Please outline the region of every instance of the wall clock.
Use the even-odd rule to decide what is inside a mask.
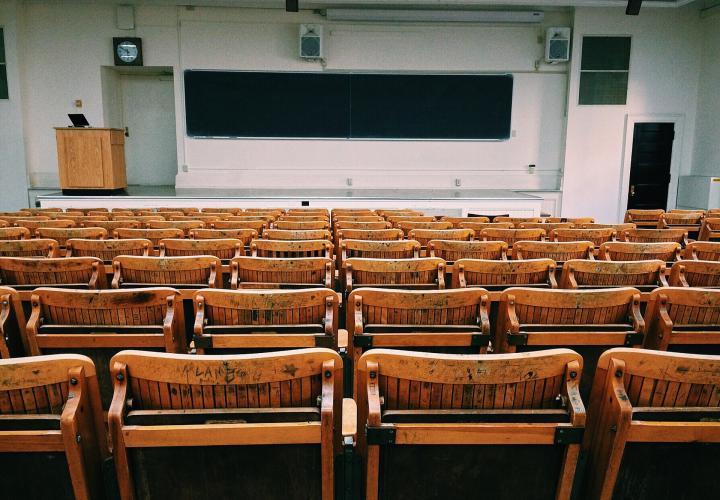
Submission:
[[[114,64],[117,66],[143,66],[142,47],[142,43],[140,38],[134,37],[113,37],[114,59]]]

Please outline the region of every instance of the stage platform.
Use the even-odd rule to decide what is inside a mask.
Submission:
[[[465,216],[470,213],[491,215],[506,214],[519,217],[541,216],[542,198],[509,190],[485,189],[452,190],[416,189],[236,189],[228,190],[206,189],[176,189],[171,186],[155,186],[151,187],[131,186],[124,193],[109,195],[66,195],[60,192],[37,196],[41,208],[135,208],[176,207],[223,208],[279,207],[286,208],[300,207],[337,208],[406,208],[424,210],[430,213]]]

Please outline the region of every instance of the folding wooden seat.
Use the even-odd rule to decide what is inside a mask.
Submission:
[[[133,229],[138,229],[145,226],[140,221],[134,220],[125,220],[121,221],[115,220],[110,221],[94,221],[91,223],[92,227],[98,227],[102,228],[106,230],[108,234],[108,238],[114,237],[114,233],[116,229],[122,228]],[[86,227],[86,223],[82,223],[80,227]]]
[[[281,215],[276,222],[283,221],[293,223],[320,223],[324,222],[328,225],[327,229],[329,229],[329,223],[330,217],[326,215]]]
[[[105,229],[97,227],[77,228],[54,228],[40,227],[35,232],[37,238],[49,238],[55,240],[61,248],[66,247],[66,242],[70,239],[92,239],[99,240],[106,239],[108,235],[107,231]]]
[[[683,260],[673,264],[669,279],[670,286],[677,287],[692,287],[713,288],[720,287],[720,262],[716,261]]]
[[[512,286],[519,286],[543,288],[558,288],[555,276],[556,263],[551,259],[515,260],[514,261],[469,259],[462,258],[455,261],[452,271],[451,282],[451,288],[460,288],[481,287],[491,291],[503,290]]]
[[[509,247],[513,246],[516,241],[541,241],[545,238],[546,234],[543,229],[502,229],[488,228],[480,231],[479,238],[485,241],[503,241],[507,243]]]
[[[631,209],[626,211],[624,219],[624,222],[636,224],[638,228],[657,228],[661,215],[666,212],[662,209],[643,210],[637,209]]]
[[[22,305],[20,296],[18,292],[12,288],[0,286],[0,358],[5,359],[12,357],[19,357],[28,354],[29,350],[26,344],[25,327],[26,327],[25,314]]]
[[[205,255],[214,256],[224,261],[228,261],[233,258],[245,255],[245,249],[242,241],[235,239],[162,239],[159,245],[159,257],[166,257],[191,256],[201,256]]]
[[[326,240],[304,240],[300,241],[290,240],[271,240],[257,239],[252,241],[250,245],[251,253],[252,257],[283,258],[292,258],[315,257],[334,258],[334,251],[333,244]]]
[[[660,260],[632,261],[619,262],[611,261],[568,260],[563,267],[562,275],[560,281],[560,287],[566,289],[606,288],[630,286],[642,291],[649,291],[659,287],[667,287],[668,283],[665,277],[665,262]]]
[[[243,246],[249,246],[251,241],[258,238],[258,232],[252,229],[196,229],[190,231],[189,236],[192,239],[235,239],[240,240],[243,244]]]
[[[589,241],[567,242],[533,241],[518,241],[513,245],[512,252],[512,256],[513,260],[533,259],[544,258],[552,259],[561,266],[564,261],[572,259],[581,259],[594,260],[594,251],[595,245]]]
[[[104,266],[100,259],[90,257],[48,258],[44,259],[13,257],[0,257],[0,284],[13,287],[18,290],[31,290],[41,286],[50,286],[67,288],[98,289],[108,288]]]
[[[402,221],[400,222],[394,223],[395,227],[402,230],[405,236],[408,237],[410,231],[419,229],[434,230],[449,230],[453,228],[453,224],[449,222],[432,222],[410,221]],[[469,229],[460,229],[466,231]]]
[[[327,209],[317,208],[290,208],[285,212],[287,216],[288,215],[295,215],[299,216],[310,215],[321,215],[329,217],[331,212]]]
[[[526,352],[558,347],[572,348],[584,357],[584,370],[581,391],[584,398],[589,392],[595,365],[601,352],[615,346],[641,347],[644,342],[645,324],[640,312],[640,292],[634,288],[619,288],[595,290],[545,290],[526,288],[509,288],[501,295],[493,343],[494,352]]]
[[[208,227],[211,229],[220,230],[227,230],[232,229],[236,230],[240,229],[256,231],[260,236],[266,231],[269,226],[269,222],[261,219],[255,219],[251,220],[231,220],[211,222]]]
[[[222,220],[233,222],[260,221],[264,221],[268,223],[272,222],[278,219],[279,216],[272,214],[252,214],[250,215],[228,216]]]
[[[501,216],[497,216],[493,218],[493,222],[509,222],[513,224],[517,229],[521,223],[543,223],[543,217],[517,217]]]
[[[158,216],[162,217],[166,220],[168,220],[173,216],[181,216],[185,213],[181,211],[140,211],[139,214],[149,216]]]
[[[575,229],[614,229],[618,235],[622,235],[625,230],[633,229],[637,228],[636,224],[632,223],[611,224],[591,223],[575,223]]]
[[[20,211],[22,213],[27,213],[33,215],[42,215],[43,213],[54,212],[63,212],[63,208],[25,208]]]
[[[475,231],[476,237],[478,237],[480,233],[483,229],[513,229],[514,225],[509,222],[497,223],[493,223],[477,222],[471,221],[469,222],[461,222],[454,225],[457,227],[463,229],[471,229]]]
[[[375,210],[363,208],[336,208],[331,210],[331,215],[333,219],[337,216],[378,216]]]
[[[137,229],[119,228],[115,230],[114,235],[115,239],[146,239],[152,241],[153,247],[157,247],[162,239],[177,238],[183,238],[185,235],[183,231],[177,228],[159,229]]]
[[[376,212],[387,219],[394,216],[424,216],[424,213],[422,211],[407,209],[390,209],[386,210],[378,209]]]
[[[156,209],[158,213],[167,212],[181,212],[182,214],[189,215],[200,213],[200,209],[196,207],[157,207]]]
[[[20,220],[15,221],[15,225],[19,227],[26,227],[34,236],[38,228],[73,228],[77,225],[72,220],[60,219],[49,220],[45,219],[38,220],[30,219]]]
[[[337,223],[355,223],[359,224],[366,223],[385,223],[381,228],[391,227],[391,223],[389,223],[383,218],[379,216],[374,215],[366,216],[344,215],[338,216],[333,216],[332,220],[334,225],[337,225]]]
[[[347,295],[354,289],[363,287],[407,289],[445,289],[445,260],[427,257],[414,259],[387,259],[353,258],[343,260],[342,265],[341,277],[344,281],[344,290]]]
[[[250,348],[254,351],[314,347],[338,348],[338,326],[339,296],[333,291],[323,287],[305,290],[200,290],[194,296],[195,310],[194,344],[198,354],[217,354],[247,352]]]
[[[63,219],[70,220],[74,222],[76,227],[96,227],[93,222],[104,221],[109,221],[108,213],[107,215],[99,216],[95,215],[91,216],[87,215],[83,216],[77,216],[63,217]]]
[[[508,247],[507,243],[500,241],[468,241],[446,240],[430,240],[427,246],[427,252],[430,257],[437,257],[443,259],[447,262],[452,262],[462,259],[507,260],[507,255]]]
[[[208,288],[222,288],[222,264],[219,258],[213,256],[203,255],[205,256],[172,257],[117,256],[113,261],[113,268],[114,274],[111,285],[113,289],[151,286],[169,286],[180,289]]]
[[[150,256],[150,251],[153,247],[151,241],[146,239],[126,239],[102,240],[80,239],[69,239],[66,243],[66,257],[80,257],[84,256],[99,258],[109,265],[118,255]]]
[[[213,213],[218,214],[222,213],[234,215],[237,215],[242,212],[242,208],[202,208],[199,212],[206,213]]]
[[[144,226],[147,222],[152,221],[162,221],[166,219],[162,216],[154,215],[153,216],[147,215],[148,216],[138,215],[114,215],[112,220],[119,221],[127,221],[131,220],[140,222]]]
[[[657,229],[680,229],[690,233],[698,233],[700,229],[702,221],[704,217],[704,212],[679,213],[673,212],[662,214],[658,223]]]
[[[238,213],[238,216],[251,217],[256,217],[261,218],[261,216],[270,216],[276,218],[281,215],[285,213],[285,209],[276,208],[278,209],[245,209],[240,213]]]
[[[112,218],[113,217],[118,216],[131,216],[135,214],[135,212],[131,209],[114,208],[110,210]]]
[[[23,221],[47,221],[52,220],[47,216],[34,216],[27,214],[28,215],[14,216],[10,216],[4,215],[0,217],[3,220],[14,226],[23,226],[16,222]]]
[[[29,239],[31,235],[30,231],[26,228],[22,227],[0,227],[0,240],[18,240]]]
[[[436,222],[436,218],[433,216],[429,216],[407,215],[403,216],[397,215],[387,216],[387,221],[391,222],[394,227],[398,227],[398,224],[405,222]],[[449,226],[443,226],[443,228],[452,228],[451,222]]]
[[[333,288],[334,268],[332,259],[322,257],[292,258],[239,257],[231,261],[231,273],[230,284],[232,289],[245,288],[282,288],[286,289],[299,288],[313,288],[320,287]]]
[[[319,240],[321,239],[332,240],[332,234],[327,230],[291,230],[270,229],[263,231],[262,236],[264,239],[279,240]]]
[[[117,354],[112,361],[115,392],[108,418],[121,498],[214,498],[313,499],[334,500],[335,461],[341,452],[343,365],[338,354],[329,349],[313,348],[299,350],[217,357],[126,351]],[[188,464],[200,464],[192,471],[186,471]]]
[[[720,261],[720,242],[700,241],[689,242],[684,251],[683,259]]]
[[[391,228],[392,224],[390,222],[384,221],[364,222],[341,220],[336,222],[335,222],[333,227],[336,232],[342,230],[352,229],[357,230],[380,230],[387,229]]]
[[[109,212],[108,208],[102,207],[76,207],[78,208],[73,207],[69,207],[65,209],[65,213],[76,213],[80,215],[87,215],[90,211],[103,212]]]
[[[412,240],[391,240],[383,241],[361,240],[343,239],[341,243],[341,260],[343,262],[349,258],[393,259],[416,259],[420,257],[420,246],[419,242]]]
[[[583,449],[587,458],[587,487],[583,493],[585,498],[628,500],[720,498],[720,483],[714,479],[720,467],[720,361],[719,357],[630,349],[612,349],[603,354],[599,359],[588,407],[588,417]]]
[[[697,214],[705,216],[706,212],[705,210],[697,209],[671,209],[666,212],[666,213],[673,214]]]
[[[52,258],[59,257],[59,247],[57,241],[50,239],[35,239],[31,240],[0,240],[0,256],[9,257],[23,257]]]
[[[595,223],[595,219],[591,217],[578,217],[574,218],[556,217],[546,217],[543,219],[545,223],[571,223],[574,225],[591,223]]]
[[[2,228],[9,227],[10,225],[7,221],[1,220],[0,221],[0,228]]]
[[[180,222],[193,221],[191,222],[199,221],[204,222],[206,227],[210,222],[215,222],[223,219],[228,216],[224,214],[207,214],[202,214],[187,215],[177,216],[171,216],[167,219],[170,221],[176,221]]]
[[[458,354],[470,354],[485,353],[490,339],[489,298],[486,291],[482,289],[444,290],[393,290],[373,288],[355,289],[350,295],[346,307],[348,335],[348,344],[353,351],[353,362],[355,367],[361,355],[368,349],[387,348],[418,350],[433,352],[450,352]],[[362,388],[356,385],[356,392]]]
[[[0,212],[0,216],[4,220],[8,220],[5,218],[9,217],[22,218],[26,218],[34,216],[32,212],[28,210],[21,210],[13,212],[12,211]]]
[[[287,230],[330,230],[330,225],[327,220],[307,221],[302,221],[286,220],[282,219],[274,222],[272,226],[276,229]]]
[[[148,221],[145,226],[149,229],[168,229],[173,228],[182,230],[185,237],[187,237],[189,231],[196,229],[201,229],[205,228],[205,222],[199,220],[185,221],[174,221],[166,220],[164,221]]]
[[[87,216],[102,216],[106,217],[106,220],[110,220],[113,214],[114,213],[119,214],[117,213],[122,213],[128,215],[132,215],[132,211],[128,210],[123,212],[111,212],[107,209],[102,210],[98,209],[99,210],[90,210],[86,212]]]
[[[109,376],[109,359],[121,349],[138,349],[179,353],[186,353],[185,326],[182,303],[179,292],[171,288],[156,287],[139,290],[105,290],[95,291],[65,290],[53,288],[37,288],[32,295],[32,313],[27,324],[26,335],[30,355],[74,353],[88,356],[95,363],[104,408],[108,408],[112,397],[112,382]]]
[[[541,223],[528,222],[524,222],[517,225],[518,229],[541,229],[545,230],[547,236],[550,234],[552,230],[559,229],[569,229],[574,227],[573,223],[566,222],[550,223],[543,222]]]
[[[473,241],[475,234],[474,230],[470,229],[414,229],[409,231],[408,235],[408,239],[418,241],[422,247],[426,247],[431,240],[445,240],[468,241]]]
[[[562,228],[560,229],[553,229],[549,234],[549,240],[559,242],[586,241],[591,241],[597,247],[607,241],[614,241],[616,237],[616,231],[611,228],[583,229],[573,228]]]
[[[666,262],[673,262],[680,259],[681,245],[673,242],[655,243],[610,242],[605,242],[599,247],[599,260],[627,261],[638,260],[662,260]]]
[[[2,422],[0,437],[0,465],[2,469],[2,497],[8,499],[31,499],[83,500],[104,498],[102,472],[102,463],[109,455],[95,368],[91,360],[84,356],[68,354],[0,360],[0,415]]]
[[[578,389],[583,363],[581,356],[568,349],[554,349],[536,353],[481,355],[434,354],[382,349],[374,349],[361,356],[357,366],[358,429],[368,429],[358,434],[358,449],[364,463],[366,499],[503,498],[570,499],[578,461],[586,414]],[[522,475],[509,482],[497,479],[522,469]]]
[[[703,220],[701,224],[701,228],[698,237],[698,241],[712,241],[720,239],[720,214],[712,214],[708,213],[708,217]]]
[[[720,208],[709,208],[709,209],[705,211],[706,216],[715,216],[720,215]]]
[[[688,242],[688,233],[683,229],[631,229],[623,232],[623,240],[630,242],[646,243],[665,242],[675,242],[680,243],[684,248]]]
[[[490,217],[453,217],[443,216],[438,220],[445,222],[451,222],[455,228],[460,228],[459,224],[467,222],[476,223],[490,223]]]
[[[336,236],[336,241],[338,246],[343,239],[380,241],[401,240],[404,238],[404,233],[399,229],[394,228],[392,229],[342,229],[337,231]]]
[[[63,219],[67,217],[78,216],[83,216],[87,213],[82,210],[73,210],[69,209],[64,212],[48,212],[44,214],[53,220],[56,219]]]

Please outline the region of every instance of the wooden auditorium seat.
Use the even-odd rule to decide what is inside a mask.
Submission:
[[[112,262],[114,274],[111,285],[113,289],[142,287],[167,286],[181,289],[210,288],[222,288],[222,267],[221,260],[217,257],[207,255],[201,256],[179,257],[149,257],[124,255],[116,257]]]
[[[74,228],[76,225],[74,221],[65,219],[43,220],[25,219],[27,220],[16,220],[15,225],[19,227],[24,227],[30,230],[33,235],[36,235],[39,228],[56,228],[61,229]]]
[[[626,261],[651,260],[661,260],[667,262],[674,262],[680,259],[681,251],[681,247],[680,243],[670,242],[641,243],[629,242],[621,242],[605,242],[600,246],[598,258],[601,260]]]
[[[200,229],[205,228],[205,222],[200,220],[178,221],[167,220],[163,221],[148,221],[146,224],[147,229],[181,229],[185,238],[191,230]]]
[[[668,281],[671,287],[691,287],[714,288],[720,287],[720,262],[716,261],[683,260],[673,264]]]
[[[404,234],[402,230],[395,228],[389,229],[341,229],[336,232],[336,244],[339,245],[343,239],[380,241],[383,240],[401,240],[404,238]]]
[[[393,226],[390,222],[384,221],[356,221],[340,220],[335,222],[333,227],[335,232],[351,229],[356,230],[376,230],[389,229]]]
[[[456,228],[467,229],[471,229],[475,231],[476,237],[479,237],[482,230],[487,229],[514,229],[514,224],[510,222],[477,222],[474,220],[480,218],[470,218],[468,222],[461,222],[456,224]]]
[[[25,316],[19,293],[12,288],[0,286],[0,359],[23,356],[29,352],[26,342],[25,329],[26,325]]]
[[[137,220],[111,220],[107,221],[92,221],[92,227],[98,227],[102,228],[106,230],[108,234],[108,238],[113,238],[115,230],[121,228],[125,228],[138,229],[145,226],[139,221]],[[87,227],[87,223],[80,226],[83,227]]]
[[[342,261],[341,277],[345,293],[348,294],[357,288],[364,287],[406,289],[445,289],[445,261],[438,258],[427,257],[414,259],[390,259],[350,258]]]
[[[637,225],[633,223],[607,224],[599,223],[576,223],[575,228],[578,229],[614,229],[618,235],[622,235],[623,231],[631,229],[636,229]]]
[[[720,239],[720,213],[712,214],[709,213],[707,218],[702,221],[701,228],[698,237],[698,241],[714,241]]]
[[[236,257],[245,256],[245,248],[242,241],[235,239],[162,239],[159,245],[159,257],[197,256],[209,255],[216,257],[224,261],[228,261]]]
[[[571,229],[575,227],[574,223],[568,222],[523,222],[518,224],[518,229],[544,229],[548,236],[552,230],[559,229]]]
[[[720,242],[702,241],[689,242],[684,251],[683,258],[686,259],[713,261],[720,261]]]
[[[419,242],[422,247],[426,247],[431,240],[445,240],[470,241],[474,239],[475,233],[473,229],[414,229],[409,231],[407,236],[409,240],[414,240]]]
[[[0,227],[0,240],[19,240],[30,239],[32,233],[27,228],[21,227]]]
[[[688,242],[688,233],[683,229],[629,229],[622,232],[624,241],[642,243],[669,242],[675,242],[680,243],[684,248]]]
[[[638,228],[657,228],[661,215],[666,212],[662,209],[653,209],[647,210],[635,209],[631,209],[626,211],[624,219],[624,223],[632,223],[636,224]]]
[[[493,218],[493,222],[507,222],[512,223],[517,229],[521,223],[542,223],[543,219],[540,217],[519,217],[501,216],[497,216]]]
[[[505,229],[487,228],[480,231],[479,238],[483,241],[504,241],[511,247],[518,241],[542,241],[546,235],[545,230],[541,229]]]
[[[316,240],[325,239],[331,241],[332,237],[331,233],[327,230],[290,230],[268,229],[263,232],[262,236],[264,239],[279,240]]]
[[[446,240],[430,240],[427,245],[427,252],[430,257],[437,257],[443,259],[449,263],[462,259],[507,260],[508,244],[501,241],[468,241]]]
[[[500,291],[509,287],[520,286],[540,288],[558,288],[555,276],[556,262],[550,259],[514,260],[515,261],[498,260],[460,259],[454,262],[451,280],[451,288],[467,288],[480,287],[492,291]]]
[[[236,239],[241,241],[245,247],[249,246],[252,240],[257,239],[259,234],[256,230],[252,229],[196,229],[190,231],[189,236],[190,238],[199,240],[204,239]]]
[[[641,291],[651,291],[658,287],[667,287],[668,283],[665,276],[665,262],[660,260],[632,261],[610,261],[568,260],[563,267],[560,283],[560,287],[566,289],[582,289],[628,287],[634,287]]]
[[[392,259],[416,259],[420,257],[420,243],[413,240],[366,240],[342,239],[340,244],[341,262],[351,258]]]
[[[561,242],[584,241],[591,241],[597,247],[607,241],[615,241],[617,232],[611,228],[586,229],[570,228],[562,228],[550,231],[548,240],[552,241]]]
[[[145,239],[119,239],[101,240],[79,239],[69,239],[66,243],[66,257],[95,257],[100,259],[107,263],[111,263],[118,255],[126,255],[149,256],[152,249],[152,241]]]
[[[539,241],[517,241],[513,246],[512,253],[513,260],[534,259],[545,258],[552,259],[561,266],[563,261],[574,259],[579,259],[594,260],[594,243],[589,241],[563,242]]]
[[[255,257],[283,258],[321,257],[330,258],[334,258],[334,245],[329,241],[324,239],[318,240],[275,240],[255,239],[250,243],[251,255]]]
[[[395,223],[395,227],[402,230],[406,238],[409,238],[409,233],[414,230],[424,229],[427,230],[453,230],[453,224],[449,222],[438,222],[432,221],[428,222],[416,221],[407,221],[403,220]],[[461,231],[471,231],[468,229],[461,229]]]
[[[152,242],[153,247],[158,247],[161,240],[173,238],[182,238],[186,235],[182,230],[177,228],[157,229],[136,229],[120,228],[115,230],[114,234],[116,239],[146,239]]]
[[[43,259],[14,257],[0,257],[0,284],[12,287],[18,290],[32,290],[41,286],[50,286],[66,288],[95,289],[102,289],[107,288],[107,283],[105,271],[102,260],[92,257],[48,258]]]
[[[330,223],[326,220],[302,221],[280,219],[272,224],[275,229],[288,230],[330,230]]]
[[[9,257],[26,257],[49,258],[55,258],[60,256],[58,242],[52,239],[34,239],[30,240],[0,240],[0,256]]]
[[[448,222],[452,223],[455,228],[461,228],[459,224],[468,222],[485,223],[490,223],[490,217],[456,217],[442,216],[439,220],[444,222]]]
[[[70,239],[90,239],[99,240],[106,239],[108,235],[107,231],[105,229],[97,227],[73,228],[54,228],[40,227],[35,232],[37,238],[46,238],[55,240],[62,249],[66,246],[66,242]]]
[[[660,229],[666,229],[670,228],[675,229],[681,229],[690,233],[699,233],[704,215],[704,211],[694,212],[686,212],[680,213],[671,211],[661,215],[657,228]]]
[[[230,284],[232,289],[245,288],[307,288],[324,287],[332,289],[334,280],[334,267],[332,259],[322,257],[300,258],[239,257],[232,260]]]

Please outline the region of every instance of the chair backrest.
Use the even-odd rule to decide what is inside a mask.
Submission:
[[[437,257],[443,259],[448,262],[452,262],[462,259],[507,260],[508,244],[502,241],[468,241],[446,240],[432,240],[428,242],[427,251],[430,257]]]
[[[414,259],[389,259],[349,258],[343,261],[341,278],[343,278],[345,292],[349,294],[354,288],[363,287],[413,289],[445,289],[445,261],[438,258],[427,257]]]
[[[252,222],[263,221],[269,224],[269,223],[274,221],[278,219],[281,215],[276,213],[247,213],[245,212],[240,215],[234,216],[228,216],[225,220],[229,222]]]
[[[200,212],[204,213],[225,214],[229,214],[236,215],[242,212],[242,208],[234,208],[204,208],[200,209]]]
[[[290,208],[286,210],[286,215],[291,215],[299,216],[308,215],[317,215],[329,217],[331,212],[327,209],[315,208]]]
[[[120,228],[125,228],[138,229],[144,226],[142,224],[139,220],[112,220],[108,221],[92,221],[92,227],[99,227],[104,229],[108,232],[108,237],[114,237],[114,231]],[[89,226],[85,222],[82,227]]]
[[[456,224],[456,227],[460,228],[471,229],[475,231],[477,237],[479,237],[480,233],[483,229],[514,229],[514,224],[510,222],[476,222],[473,220],[477,218],[472,218],[467,222],[461,222]]]
[[[448,230],[453,228],[453,224],[450,222],[438,222],[430,221],[426,222],[418,221],[400,221],[395,223],[394,222],[395,227],[402,230],[406,237],[409,235],[410,231],[417,229],[436,230]]]
[[[414,229],[409,231],[408,235],[408,239],[418,241],[425,248],[431,240],[450,240],[469,241],[473,240],[475,233],[473,229]]]
[[[209,289],[198,291],[194,297],[195,306],[194,343],[198,354],[210,354],[249,349],[266,349],[316,347],[338,348],[339,296],[333,290],[322,288],[305,290],[215,290]]]
[[[21,227],[0,227],[0,240],[18,240],[29,239],[31,236],[31,232],[27,228]]]
[[[684,246],[687,242],[688,232],[684,229],[631,229],[623,231],[623,240],[631,242],[649,243],[660,242],[676,242],[681,244]]]
[[[273,223],[273,227],[277,229],[288,230],[330,230],[330,223],[326,220],[301,221],[281,219]]]
[[[387,220],[392,223],[394,227],[398,227],[398,224],[404,222],[432,222],[436,221],[435,216],[413,215],[391,215],[386,217]]]
[[[440,218],[440,221],[451,222],[455,228],[460,228],[459,224],[468,222],[481,223],[490,223],[490,218],[485,216],[477,217],[454,217],[444,216]]]
[[[372,229],[368,230],[364,229],[342,229],[337,231],[336,235],[336,239],[339,245],[342,239],[363,240],[371,240],[375,241],[386,240],[401,240],[404,238],[404,234],[401,229],[394,228],[392,229]]]
[[[81,257],[83,256],[99,258],[105,262],[111,262],[116,257],[120,255],[129,255],[148,256],[152,246],[151,241],[146,239],[104,240],[76,239],[69,239],[66,243],[66,257]]]
[[[87,216],[104,216],[108,219],[105,220],[109,220],[112,216],[110,210],[106,209],[98,209],[96,210],[89,210],[86,212]],[[128,210],[123,213],[131,215],[132,213],[133,212]]]
[[[632,223],[609,224],[595,223],[576,223],[575,226],[576,229],[614,229],[618,235],[621,235],[623,231],[630,229],[635,229],[637,228],[636,224]]]
[[[235,239],[240,240],[243,244],[243,246],[249,246],[251,241],[257,238],[259,233],[253,229],[196,229],[190,231],[189,236],[190,238],[199,240],[204,239]]]
[[[589,403],[587,426],[583,444],[588,463],[587,487],[583,498],[632,498],[638,500],[665,498],[717,498],[720,494],[720,486],[715,480],[705,480],[716,475],[720,462],[718,455],[718,398],[720,394],[720,357],[619,348],[607,351],[599,358]]]
[[[673,264],[670,274],[669,281],[670,286],[679,287],[694,287],[711,288],[720,287],[720,262],[716,261],[683,260]]]
[[[149,229],[168,229],[173,228],[182,230],[184,235],[187,236],[190,230],[205,228],[205,222],[201,220],[190,220],[180,221],[166,220],[164,221],[148,221],[145,226]]]
[[[328,240],[332,240],[331,233],[327,230],[291,230],[270,229],[263,231],[262,237],[265,239],[278,240],[318,240],[323,239]]]
[[[381,209],[377,209],[377,213],[387,219],[394,216],[422,216],[425,214],[421,211],[408,209],[386,209],[388,210]]]
[[[146,223],[150,221],[162,221],[166,219],[160,215],[144,215],[134,214],[132,215],[113,215],[113,220],[118,221],[126,221],[130,220],[137,221],[144,225]]]
[[[349,229],[358,230],[375,230],[390,229],[392,225],[390,222],[384,221],[353,221],[341,220],[334,223],[334,227],[335,231],[341,230],[344,231]]]
[[[6,287],[0,287],[0,359],[6,359],[12,357],[19,357],[27,354],[29,350],[26,343],[25,330],[26,325],[24,312],[21,301],[20,294],[12,288]]]
[[[704,211],[696,212],[680,213],[672,211],[669,213],[665,213],[661,215],[657,226],[659,229],[676,227],[681,227],[687,231],[699,231],[701,223],[704,217]]]
[[[152,242],[153,246],[157,247],[162,239],[177,238],[184,238],[184,232],[180,229],[176,228],[160,229],[134,229],[120,228],[115,230],[114,234],[116,239],[146,239]]]
[[[419,242],[412,240],[385,240],[379,241],[347,239],[341,239],[341,262],[349,258],[395,259],[410,259],[419,258],[420,254],[420,246]]]
[[[546,234],[544,229],[505,229],[487,228],[480,231],[479,238],[484,241],[504,241],[511,247],[518,241],[540,241],[544,239]]]
[[[319,222],[321,223],[323,222],[327,223],[329,229],[329,215],[320,214],[312,215],[302,215],[288,214],[286,215],[281,215],[276,222],[284,221],[292,223],[311,223],[315,224]]]
[[[250,245],[251,253],[252,257],[287,258],[318,257],[334,258],[334,248],[332,243],[325,239],[319,240],[273,240],[257,239],[252,241]]]
[[[392,227],[383,217],[375,215],[333,215],[332,220],[333,224],[344,223],[356,224],[384,222],[387,224],[382,227]]]
[[[25,215],[9,215],[0,215],[1,219],[12,225],[18,225],[17,222],[22,221],[38,221],[43,220],[47,221],[51,219],[46,215],[40,215],[34,216],[28,213]]]
[[[234,259],[231,263],[231,273],[230,284],[233,289],[242,288],[289,288],[320,287],[333,288],[334,268],[332,259],[322,257],[300,258],[275,258],[253,257],[241,257]]]
[[[183,215],[181,216],[175,215],[168,218],[170,221],[187,222],[187,221],[194,222],[200,221],[204,222],[206,226],[210,222],[215,222],[220,220],[224,220],[229,215],[222,213],[216,214],[204,213],[203,214]]]
[[[270,222],[263,219],[253,219],[251,220],[232,220],[218,221],[209,223],[209,228],[217,230],[238,229],[252,230],[256,231],[261,236],[265,230],[266,231],[269,226]]]
[[[692,241],[686,247],[684,253],[684,259],[720,261],[720,242],[700,241]]]
[[[579,440],[558,441],[558,433],[566,431],[582,432],[585,424],[585,410],[577,388],[583,364],[581,356],[567,349],[555,349],[529,354],[459,355],[373,349],[359,359],[357,369],[358,429],[368,430],[358,433],[358,450],[366,466],[368,498],[475,498],[480,484],[487,498],[504,498],[507,493],[507,484],[499,484],[496,478],[517,467],[525,471],[522,480],[513,486],[512,497],[569,499],[580,447]],[[452,481],[432,471],[445,470],[452,467]],[[377,440],[385,432],[392,433],[394,440]],[[412,479],[398,472],[413,470]]]
[[[629,223],[635,223],[639,227],[656,227],[661,216],[665,211],[662,209],[652,209],[648,210],[636,209],[631,209],[626,211],[625,215],[624,222]]]
[[[0,256],[13,257],[28,257],[51,258],[59,257],[59,246],[56,240],[50,239],[35,239],[31,240],[0,240]]]
[[[0,412],[3,422],[3,431],[0,437],[0,446],[3,464],[3,486],[2,493],[4,498],[50,498],[62,500],[104,498],[102,463],[109,455],[96,374],[92,361],[83,355],[61,355],[0,360]]]
[[[508,222],[512,223],[515,227],[519,227],[520,223],[543,223],[543,217],[519,217],[501,216],[497,216],[493,218],[493,222]]]
[[[698,241],[708,241],[720,239],[720,213],[716,213],[714,214],[708,213],[708,217],[702,221],[698,237]]]
[[[523,229],[544,229],[549,236],[552,230],[559,229],[570,229],[575,227],[574,223],[568,222],[542,222],[538,223],[534,222],[523,222],[518,224],[518,228]]]
[[[214,256],[222,260],[227,260],[245,255],[245,249],[242,241],[235,239],[162,239],[159,245],[159,257],[197,256],[206,255]]]
[[[162,285],[177,288],[222,288],[222,265],[219,258],[213,256],[203,255],[205,256],[172,257],[117,256],[113,261],[113,273],[112,288],[131,288],[141,286],[155,286]]]
[[[575,225],[579,224],[594,223],[595,219],[592,217],[577,217],[573,218],[557,217],[544,217],[544,223],[571,223]]]
[[[76,227],[97,227],[92,223],[97,222],[109,221],[109,213],[104,215],[95,215],[73,216],[66,216],[62,219],[70,220],[74,222]]]
[[[343,363],[338,354],[328,349],[315,348],[290,351],[242,355],[204,356],[126,351],[119,353],[111,360],[115,393],[108,419],[121,498],[180,498],[194,490],[209,498],[238,497],[287,498],[289,484],[302,484],[302,497],[326,500],[334,499],[334,462],[341,452]],[[213,474],[177,474],[187,463],[212,463]],[[177,412],[181,408],[192,408],[192,412]],[[219,453],[224,460],[216,461]]]
[[[98,289],[107,288],[105,269],[101,260],[91,257],[49,258],[44,259],[13,257],[0,257],[0,283],[17,289],[26,290],[49,285],[60,287]]]
[[[561,242],[582,241],[591,241],[597,247],[607,241],[614,241],[616,237],[616,231],[612,228],[583,229],[571,228],[561,228],[550,231],[548,240],[553,241]]]
[[[632,286],[643,291],[654,289],[659,286],[668,286],[665,276],[665,262],[658,260],[636,261],[609,261],[569,260],[564,263],[559,287],[567,289],[588,288],[602,288]]]
[[[120,216],[130,216],[134,215],[135,212],[131,209],[112,208],[110,212],[111,217]]]
[[[546,258],[561,262],[572,259],[585,259],[594,260],[594,244],[589,241],[563,242],[539,241],[518,241],[513,245],[512,254],[514,260]]]
[[[502,290],[511,286],[531,286],[545,288],[557,288],[555,277],[556,262],[550,259],[516,260],[512,261],[469,259],[460,259],[455,262],[452,271],[451,288],[481,287],[491,290]]]
[[[76,225],[74,221],[65,219],[45,220],[31,220],[19,220],[15,222],[15,225],[19,227],[24,227],[30,230],[32,234],[37,234],[37,230],[40,228],[74,228]]]
[[[666,262],[673,262],[680,259],[681,245],[678,243],[668,242],[646,243],[620,242],[605,242],[600,247],[598,256],[600,260],[628,261],[637,260],[662,260]]]
[[[38,238],[47,238],[56,240],[60,247],[65,247],[68,239],[93,239],[97,240],[106,239],[108,234],[105,229],[97,227],[75,228],[50,228],[42,227],[37,229],[35,233]]]

